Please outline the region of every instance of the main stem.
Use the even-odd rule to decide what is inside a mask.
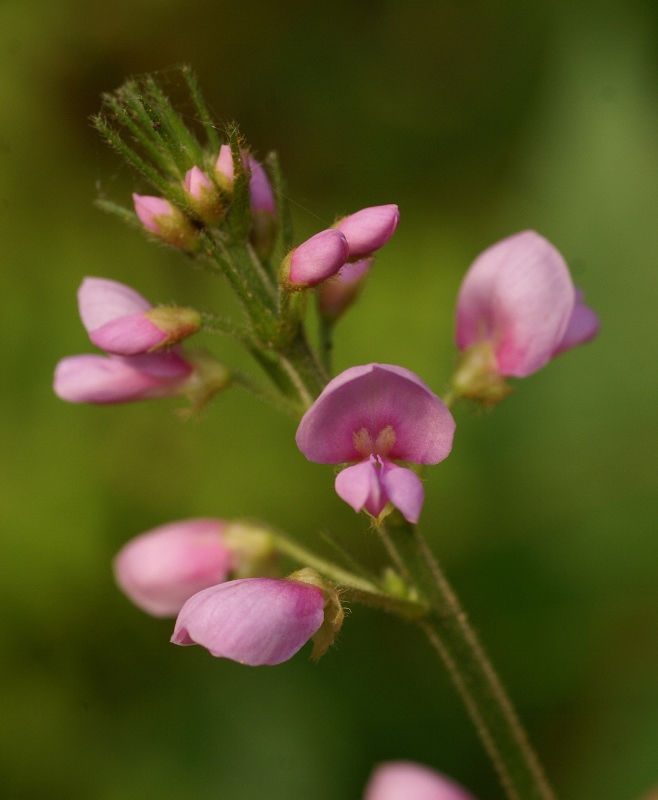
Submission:
[[[409,525],[401,525],[390,529],[407,562],[411,558],[411,569],[413,577],[428,595],[432,611],[428,617],[417,621],[443,662],[492,761],[509,800],[555,800],[555,796],[508,695],[456,596],[429,547],[420,533]]]

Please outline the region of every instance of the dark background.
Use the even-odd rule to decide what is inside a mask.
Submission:
[[[269,520],[321,550],[318,531],[331,530],[368,563],[380,562],[378,543],[332,489],[333,469],[307,463],[295,448],[293,423],[235,390],[217,399],[201,422],[179,422],[175,400],[104,408],[67,405],[51,394],[52,367],[65,355],[92,350],[78,317],[74,292],[85,274],[126,281],[153,301],[227,308],[225,287],[91,206],[99,192],[123,203],[140,183],[99,141],[87,119],[128,75],[155,69],[176,94],[175,63],[191,62],[219,121],[237,120],[257,153],[278,149],[287,175],[300,240],[331,223],[336,213],[397,201],[403,218],[395,238],[381,253],[361,303],[343,321],[337,337],[337,368],[374,361],[402,364],[441,393],[453,368],[452,321],[455,295],[465,269],[484,246],[532,226],[557,244],[602,320],[601,336],[530,377],[492,414],[458,408],[456,445],[448,461],[428,470],[422,526],[471,613],[563,800],[635,800],[658,782],[658,544],[656,533],[658,208],[658,23],[653,2],[367,1],[362,2],[98,0],[0,0],[0,234],[2,354],[0,489],[0,797],[17,800],[357,800],[374,762],[409,757],[447,772],[483,799],[500,800],[495,777],[441,667],[415,629],[356,606],[336,647],[314,667],[305,651],[281,667],[252,669],[168,644],[172,623],[150,619],[131,606],[113,585],[109,560],[127,539],[157,524],[193,516],[252,516]],[[220,339],[204,341],[229,362],[247,363]]]

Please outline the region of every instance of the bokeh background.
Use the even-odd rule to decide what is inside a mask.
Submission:
[[[523,383],[493,414],[457,408],[458,433],[451,458],[428,472],[422,524],[492,655],[563,800],[637,800],[658,783],[658,592],[656,366],[658,263],[658,11],[651,0],[539,0],[402,1],[203,0],[0,0],[0,262],[2,269],[0,436],[0,797],[13,800],[357,800],[374,762],[395,758],[416,759],[456,777],[481,798],[501,799],[494,776],[442,668],[418,633],[391,618],[355,606],[334,649],[315,666],[304,652],[278,668],[250,668],[211,658],[203,649],[170,646],[171,622],[148,619],[119,594],[111,577],[111,557],[132,535],[165,522],[194,516],[263,517],[322,550],[319,531],[330,531],[370,564],[381,563],[376,539],[332,490],[333,468],[308,464],[295,448],[293,423],[236,390],[218,398],[200,423],[179,421],[174,400],[104,408],[67,405],[51,394],[52,367],[63,356],[92,350],[77,315],[75,292],[85,274],[127,281],[153,301],[227,308],[225,287],[92,207],[98,193],[122,202],[143,185],[100,143],[87,118],[127,76],[155,69],[175,85],[169,66],[192,63],[219,122],[236,119],[257,153],[278,149],[286,171],[300,239],[330,224],[336,213],[397,201],[403,219],[395,237],[381,253],[362,301],[344,320],[337,335],[337,367],[376,361],[404,364],[441,392],[453,368],[452,315],[459,280],[474,257],[490,243],[524,228],[537,228],[561,249],[604,326],[597,343],[569,352]],[[219,338],[203,342],[232,363],[247,363]]]

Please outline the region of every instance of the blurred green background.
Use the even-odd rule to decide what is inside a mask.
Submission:
[[[501,800],[497,783],[443,670],[419,634],[394,620],[355,606],[334,649],[315,666],[304,652],[279,668],[247,668],[168,643],[172,623],[152,620],[133,608],[113,585],[109,559],[127,539],[153,526],[191,516],[263,517],[321,549],[318,532],[329,529],[371,565],[381,562],[377,541],[332,490],[333,468],[308,464],[295,448],[293,423],[235,390],[217,399],[201,423],[178,421],[173,400],[104,408],[67,405],[51,394],[52,367],[65,355],[92,350],[78,317],[74,292],[85,274],[126,281],[155,302],[178,301],[216,310],[227,306],[225,287],[91,207],[99,192],[123,203],[140,183],[99,141],[87,120],[100,107],[99,94],[115,88],[129,75],[190,61],[220,122],[236,119],[258,154],[277,148],[286,171],[300,239],[324,227],[339,213],[389,201],[400,204],[402,220],[396,236],[381,253],[362,301],[344,320],[337,336],[337,367],[377,361],[404,364],[441,392],[453,367],[452,314],[460,277],[483,247],[513,232],[534,227],[558,245],[603,322],[598,342],[568,353],[528,380],[491,415],[457,407],[458,432],[451,458],[428,472],[422,526],[471,613],[563,800],[636,800],[658,782],[658,593],[656,369],[658,263],[658,13],[653,2],[513,0],[368,0],[322,4],[290,0],[57,0],[0,0],[0,260],[3,278],[0,491],[0,627],[0,797],[13,800],[357,800],[374,762],[409,757],[449,773],[483,799]],[[204,342],[232,363],[243,358],[220,339]]]

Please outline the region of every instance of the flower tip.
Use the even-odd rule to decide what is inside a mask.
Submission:
[[[313,236],[288,254],[282,263],[280,274],[280,283],[291,292],[312,287],[335,275],[346,262],[349,254],[349,248],[345,237],[341,232],[334,229],[328,229]]]
[[[474,800],[473,796],[460,785],[438,772],[423,765],[409,761],[393,761],[380,764],[374,770],[365,789],[364,800]]]
[[[334,227],[344,233],[348,242],[350,260],[356,260],[372,254],[388,242],[396,230],[400,217],[398,206],[393,204],[365,208],[340,220]]]

